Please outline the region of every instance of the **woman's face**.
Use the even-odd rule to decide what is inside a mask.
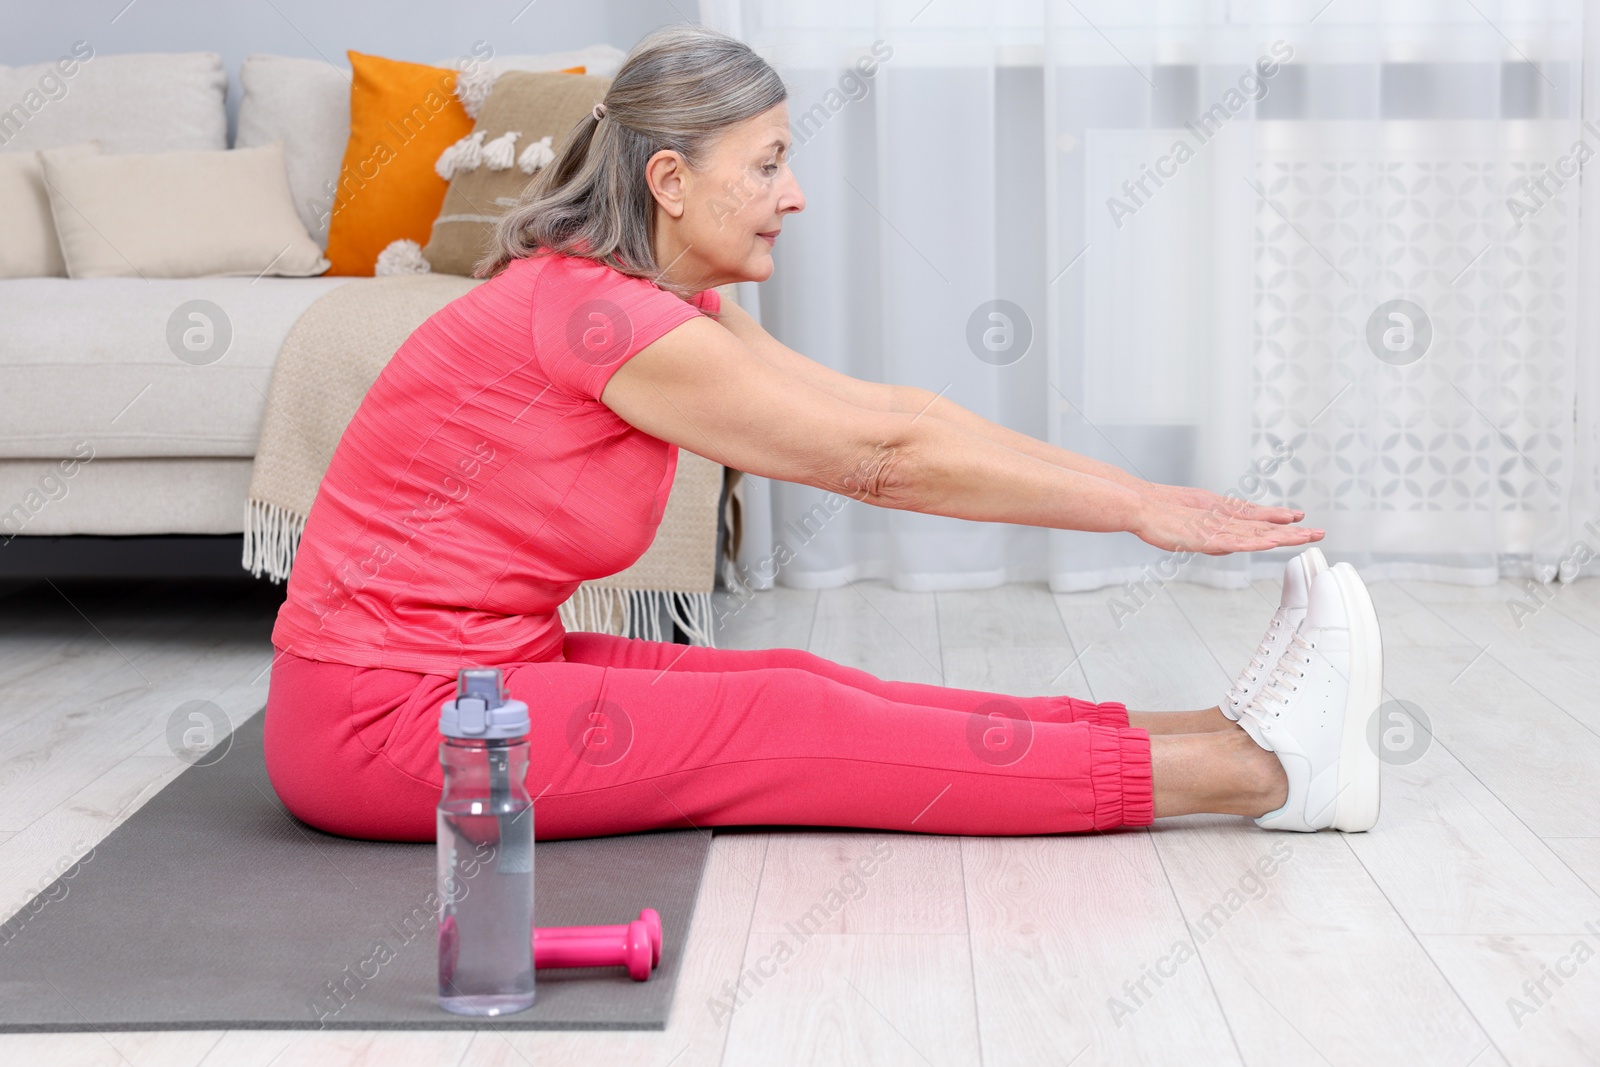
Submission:
[[[773,273],[772,250],[786,215],[804,209],[805,199],[787,161],[790,139],[787,104],[783,103],[729,128],[715,141],[698,171],[687,168],[676,153],[657,153],[647,169],[657,201],[656,253],[667,275],[700,288],[736,281],[762,281]]]

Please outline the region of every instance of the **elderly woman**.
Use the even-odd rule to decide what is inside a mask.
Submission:
[[[1160,549],[1223,553],[1302,545],[1322,538],[1297,511],[1221,499],[1208,491],[1155,484],[995,425],[930,392],[851,379],[786,348],[737,306],[721,306],[713,286],[771,276],[773,244],[805,199],[786,162],[790,144],[785,86],[772,68],[741,42],[703,29],[682,26],[652,34],[629,55],[606,95],[503,219],[479,273],[490,279],[428,319],[393,356],[346,430],[312,508],[273,637],[278,652],[265,719],[267,769],[282,800],[302,820],[333,833],[377,839],[432,840],[441,781],[436,720],[462,665],[500,666],[510,693],[533,709],[528,782],[541,839],[693,826],[796,823],[990,836],[1100,830],[1199,811],[1248,815],[1270,828],[1367,830],[1378,816],[1378,764],[1365,732],[1381,693],[1381,645],[1370,599],[1347,563],[1329,569],[1314,547],[1288,563],[1281,605],[1233,691],[1204,710],[1150,713],[1065,697],[1023,697],[887,681],[796,650],[727,651],[564,631],[557,610],[582,582],[626,569],[653,541],[682,447],[736,469],[838,492],[872,505],[975,520],[1090,531],[1128,531]]]

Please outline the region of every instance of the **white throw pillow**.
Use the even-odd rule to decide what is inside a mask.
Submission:
[[[351,72],[320,60],[251,53],[243,61],[239,73],[243,94],[239,109],[235,147],[243,148],[283,141],[288,183],[296,209],[308,233],[325,248],[334,192],[350,131]]]
[[[226,74],[217,53],[101,55],[82,40],[55,62],[0,69],[0,152],[46,149],[97,140],[105,153],[159,152],[226,148]]]
[[[53,216],[69,278],[131,276],[174,278],[225,275],[315,276],[331,266],[300,222],[290,198],[281,143],[228,151],[179,152],[132,155],[89,155],[54,150],[40,153]]]
[[[38,152],[0,153],[0,278],[43,277],[65,277],[66,271],[53,221]],[[96,142],[87,143],[55,150],[64,153],[94,153],[99,150]]]

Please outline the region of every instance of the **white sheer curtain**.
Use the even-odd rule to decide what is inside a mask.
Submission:
[[[1155,479],[1299,506],[1328,533],[1325,550],[1370,575],[1489,582],[1503,575],[1571,578],[1600,545],[1594,360],[1600,201],[1577,167],[1600,150],[1600,124],[1584,124],[1586,42],[1596,39],[1596,12],[1573,2],[1053,2],[706,0],[702,20],[751,42],[786,78],[806,211],[787,220],[773,278],[759,286],[763,323],[789,346],[857,377],[925,386],[1001,423]],[[1044,578],[1057,590],[1096,588],[1149,574],[1234,586],[1279,566],[1270,556],[1199,557],[1180,567],[1134,537],[989,526],[845,504],[804,487],[751,480],[741,561],[747,581],[813,587],[882,576],[907,589],[957,589]]]

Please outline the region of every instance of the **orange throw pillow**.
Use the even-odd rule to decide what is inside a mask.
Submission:
[[[329,275],[373,275],[378,254],[390,243],[404,237],[426,245],[449,184],[433,168],[446,148],[472,132],[474,124],[455,95],[455,70],[391,60],[348,51],[352,71],[351,130],[333,203],[326,254],[332,265]]]

